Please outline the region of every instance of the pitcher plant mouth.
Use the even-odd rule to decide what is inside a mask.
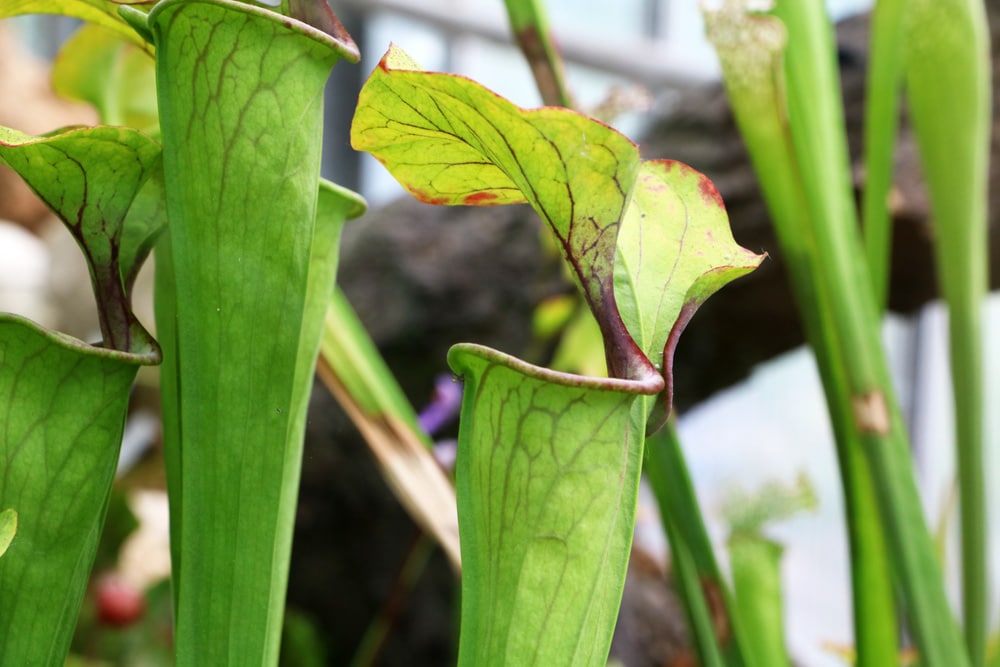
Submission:
[[[271,7],[234,0],[162,0],[147,14],[130,5],[124,5],[118,9],[120,14],[147,42],[156,43],[150,30],[159,15],[174,5],[199,3],[231,8],[244,14],[259,16],[282,24],[286,27],[330,48],[346,61],[356,63],[361,59],[358,46],[325,0],[283,0]],[[285,9],[288,13],[283,13],[278,9]]]

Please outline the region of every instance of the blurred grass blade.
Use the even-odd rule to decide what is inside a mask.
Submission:
[[[902,0],[878,0],[871,15],[871,31],[864,122],[864,185],[862,197],[862,220],[869,271],[872,279],[876,305],[882,310],[886,308],[888,284],[891,266],[891,249],[892,223],[889,206],[894,164],[894,154],[899,118],[899,98],[903,72],[902,61],[903,14],[906,3]]]
[[[779,243],[783,249],[803,324],[815,355],[826,394],[836,438],[851,549],[854,555],[851,567],[855,640],[858,646],[859,667],[878,667],[894,664],[897,648],[892,592],[874,493],[862,448],[862,440],[852,414],[849,392],[832,323],[823,314],[830,311],[829,299],[822,278],[813,267],[818,247],[806,221],[809,212],[789,133],[783,120],[786,116],[783,52],[787,38],[784,25],[767,15],[742,15],[738,7],[706,16],[709,33],[722,61],[727,91],[771,213]]]
[[[948,306],[950,355],[956,426],[957,464],[960,500],[963,609],[967,647],[975,667],[984,664],[987,623],[987,548],[983,443],[984,400],[982,307],[987,288],[988,235],[987,226],[987,194],[991,123],[991,83],[988,23],[981,0],[916,0],[908,3],[905,24],[905,56],[907,99],[930,195],[939,285]]]
[[[415,413],[343,294],[338,290],[331,301],[320,344],[320,359],[317,371],[320,378],[344,409],[366,440],[382,470],[383,476],[402,504],[422,529],[435,537],[457,571],[461,570],[461,563],[455,494],[453,487],[431,452],[429,439],[419,426]]]
[[[574,102],[566,81],[564,62],[553,40],[544,6],[544,0],[504,0],[514,38],[521,49],[530,67],[540,94],[545,105],[573,108]]]
[[[644,469],[653,489],[669,543],[674,573],[691,628],[696,649],[703,664],[736,667],[751,663],[743,658],[742,628],[739,616],[733,613],[732,594],[719,569],[673,423],[669,422],[664,428],[647,438]]]

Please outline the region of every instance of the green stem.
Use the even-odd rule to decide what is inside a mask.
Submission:
[[[574,101],[566,81],[564,63],[553,41],[544,7],[540,0],[504,0],[514,36],[530,67],[545,105],[574,108]]]

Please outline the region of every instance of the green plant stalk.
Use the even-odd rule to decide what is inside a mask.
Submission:
[[[167,457],[174,522],[176,638],[178,664],[277,664],[305,415],[326,301],[332,286],[338,225],[358,201],[344,195],[338,221],[317,214],[323,87],[331,67],[342,57],[357,58],[353,44],[297,20],[243,3],[215,0],[181,2],[164,0],[146,17],[130,11],[128,18],[157,45],[157,83],[170,223],[167,273],[159,280],[163,307],[176,309],[161,313],[173,355],[163,372],[177,374],[165,382],[165,415],[177,420],[164,431],[174,452]]]
[[[780,545],[757,534],[738,532],[731,536],[728,543],[732,572],[734,595],[739,616],[746,625],[747,636],[752,638],[745,648],[753,656],[752,664],[771,667],[787,667],[791,664],[784,643],[780,563],[783,549]]]
[[[795,270],[804,285],[811,275],[814,286],[800,291],[799,304],[818,308],[807,325],[827,351],[819,363],[837,441],[852,559],[852,589],[855,595],[855,629],[859,665],[892,665],[898,661],[896,617],[890,564],[914,555],[914,546],[922,546],[923,569],[904,585],[912,590],[908,604],[924,590],[927,569],[935,565],[930,538],[923,523],[912,523],[912,514],[922,515],[909,461],[909,446],[892,388],[881,344],[879,318],[859,242],[850,181],[850,174],[830,24],[821,6],[803,7],[782,0],[774,13],[786,24],[790,40],[784,61],[792,147],[792,163],[800,172],[801,201],[799,211],[808,211],[798,248],[807,249],[803,264]],[[906,469],[894,480],[878,474],[876,464],[866,457],[872,455],[901,458]],[[941,576],[930,580],[940,588],[922,596],[922,610],[912,612],[929,616],[948,608],[933,608],[945,600]],[[876,425],[865,423],[862,407],[874,397],[877,412],[887,407],[890,412],[888,433]],[[879,488],[903,488],[902,492],[879,504],[873,478]],[[888,554],[884,530],[897,531],[894,553]],[[946,641],[938,650],[939,659],[953,650]],[[924,645],[933,630],[925,626]],[[790,217],[787,228],[796,225]],[[899,495],[905,496],[901,510]]]
[[[782,25],[765,16],[736,17],[721,14],[708,16],[711,37],[720,53],[728,93],[771,212],[807,336],[814,350],[835,431],[851,553],[855,640],[858,648],[858,665],[876,667],[895,664],[897,651],[895,618],[890,574],[882,541],[878,508],[863,452],[861,434],[851,412],[850,391],[840,357],[844,350],[835,343],[836,332],[830,318],[823,315],[831,311],[825,282],[813,268],[819,249],[804,219],[809,215],[785,118],[784,77],[781,53],[787,36]]]
[[[682,600],[690,631],[692,632],[699,665],[706,667],[726,667],[731,664],[724,656],[710,606],[698,579],[697,566],[689,549],[672,517],[664,516],[662,523],[670,546],[671,570],[673,581]]]
[[[745,664],[742,647],[745,643],[740,616],[733,613],[732,594],[718,566],[673,423],[669,421],[661,430],[647,438],[644,460],[644,469],[655,494],[672,555],[673,571],[676,578],[702,664],[738,667]]]
[[[990,46],[984,4],[976,0],[917,1],[907,5],[905,52],[907,92],[910,111],[930,195],[939,284],[949,312],[949,342],[956,427],[956,447],[960,510],[963,611],[967,647],[974,666],[984,665],[987,627],[987,555],[983,453],[984,388],[983,367],[982,305],[987,291],[988,234],[987,197],[991,118]]]
[[[876,304],[882,312],[886,306],[891,263],[892,222],[889,207],[890,190],[892,182],[895,141],[898,129],[900,85],[903,73],[902,46],[904,3],[900,0],[877,0],[871,16],[871,31],[864,123],[864,187],[862,195],[862,223],[868,266],[873,285]]]
[[[566,81],[564,62],[553,40],[548,20],[543,4],[543,0],[504,0],[513,34],[531,69],[544,104],[569,108],[574,108],[574,101]]]

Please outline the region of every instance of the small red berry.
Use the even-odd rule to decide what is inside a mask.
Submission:
[[[97,610],[97,616],[100,623],[114,627],[126,627],[138,621],[142,616],[145,610],[145,600],[142,591],[116,574],[104,574],[98,580],[95,587],[95,598]]]

